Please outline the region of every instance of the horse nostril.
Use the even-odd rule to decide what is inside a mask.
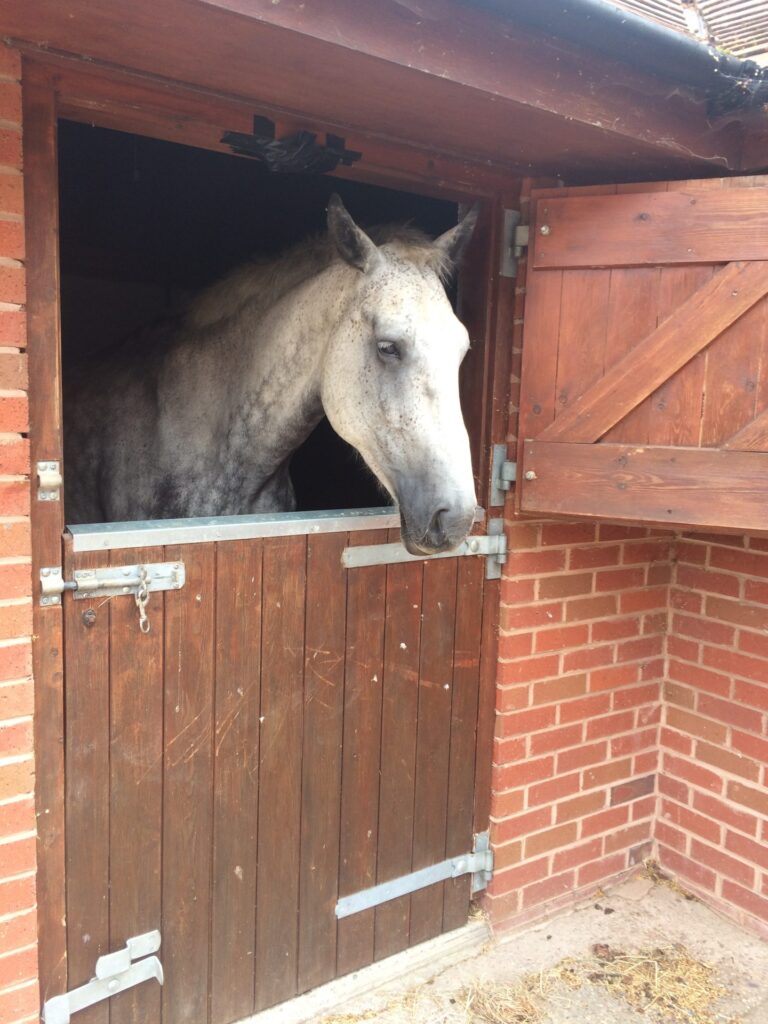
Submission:
[[[435,511],[429,524],[428,534],[436,546],[444,544],[447,536],[443,519],[444,514],[449,510],[442,508]]]

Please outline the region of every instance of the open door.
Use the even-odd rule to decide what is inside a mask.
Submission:
[[[665,525],[758,532],[768,528],[768,177],[573,189],[545,189],[534,192],[520,415],[521,463],[519,509],[529,514],[581,516]]]

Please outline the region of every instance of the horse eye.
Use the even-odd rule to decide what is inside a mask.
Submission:
[[[400,358],[400,351],[398,346],[396,343],[389,341],[379,341],[377,344],[377,350],[380,356],[386,360],[395,360]]]

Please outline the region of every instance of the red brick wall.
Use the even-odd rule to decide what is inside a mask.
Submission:
[[[6,1024],[37,1019],[38,1007],[35,893],[35,822],[33,796],[34,772],[32,730],[33,694],[31,676],[31,574],[30,569],[28,412],[26,395],[24,234],[21,147],[21,108],[20,67],[18,54],[0,45],[0,1021]]]
[[[703,538],[687,537],[679,542],[672,591],[664,722],[661,734],[660,810],[656,829],[661,864],[702,894],[768,937],[768,540],[736,537]]]
[[[638,528],[576,523],[512,523],[509,528],[510,555],[502,579],[496,736],[494,751],[492,830],[497,865],[486,903],[496,925],[529,920],[572,900],[575,894],[621,873],[651,854],[655,808],[659,716],[671,564],[669,539]]]

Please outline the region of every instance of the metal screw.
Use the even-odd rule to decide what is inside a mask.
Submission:
[[[49,597],[43,597],[41,600],[41,604],[44,605],[48,605],[49,601]]]
[[[524,477],[527,480],[531,481],[537,479],[537,475],[534,470],[529,470],[525,472]]]
[[[46,568],[45,568],[41,570],[41,574],[44,578],[50,575],[50,569]]]
[[[88,628],[90,628],[95,624],[97,616],[95,610],[90,607],[83,612],[82,617],[83,624]]]
[[[476,553],[479,549],[479,542],[475,539],[469,541],[469,548],[471,552]]]
[[[540,235],[546,236],[551,233],[551,229],[549,225],[545,224],[540,226]]]

